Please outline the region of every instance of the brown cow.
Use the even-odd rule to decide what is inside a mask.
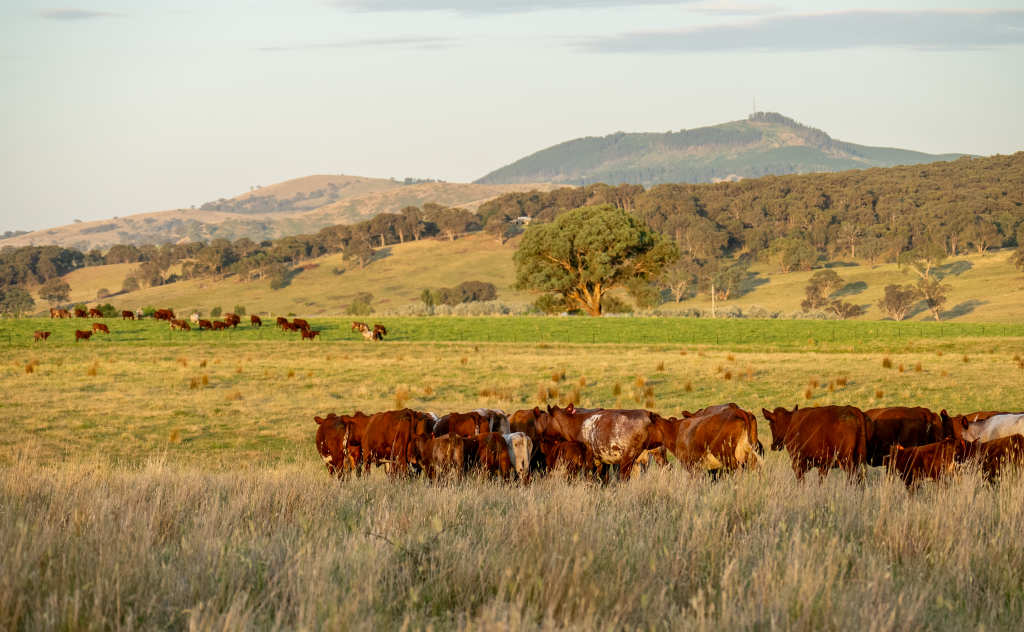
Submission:
[[[200,319],[197,322],[198,329],[201,331],[205,329],[209,330],[213,328],[212,322],[208,320]]]
[[[593,469],[593,458],[587,459],[587,449],[581,442],[571,441],[557,441],[544,448],[546,467],[549,472],[556,470],[560,466],[564,466],[568,478],[577,476],[582,472],[587,472]],[[551,442],[547,438],[545,442]]]
[[[387,330],[384,326],[379,324],[375,324],[373,329],[374,339],[382,341],[387,334]]]
[[[320,336],[321,331],[317,330],[302,330],[301,332],[302,340],[309,338],[312,341],[314,337]]]
[[[352,326],[350,331],[357,331],[364,332],[369,330],[368,325],[364,323],[356,321],[352,321]]]
[[[53,318],[59,318],[60,316],[59,312],[61,311],[56,308],[51,308],[50,311],[50,317]]]
[[[1019,467],[1024,466],[1024,436],[1015,434],[983,443],[979,441],[965,442],[964,449],[958,457],[959,461],[977,460],[981,467],[982,474],[986,480],[991,481],[1000,476],[1003,467],[1012,465]]]
[[[189,331],[191,331],[191,327],[186,321],[179,319],[171,319],[170,322],[170,329],[174,330],[175,329]]]
[[[733,470],[749,465],[755,468],[761,466],[761,458],[757,452],[756,418],[752,414],[737,407],[713,407],[712,412],[681,419],[665,419],[656,415],[649,436],[647,448],[663,446],[672,452],[684,467],[694,470],[699,469],[714,471],[725,469]]]
[[[436,437],[422,435],[416,436],[415,442],[418,454],[418,460],[430,480],[434,480],[438,474],[453,473],[458,476],[463,472],[465,464],[465,439],[452,433]]]
[[[964,441],[951,437],[938,442],[918,447],[905,448],[899,445],[892,445],[889,454],[883,460],[890,475],[898,474],[908,487],[913,487],[923,479],[932,479],[938,481],[952,473],[957,454],[964,454]]]
[[[362,457],[365,464],[364,468],[368,473],[371,464],[378,465],[382,462],[386,462],[393,466],[387,469],[392,477],[400,474],[404,475],[408,473],[410,443],[415,433],[414,411],[405,409],[397,411],[389,411],[373,415],[367,425],[362,441]]]
[[[283,317],[277,317],[276,320],[276,326],[282,327],[284,325],[288,323],[288,322],[287,318]]]
[[[229,313],[224,315],[224,321],[230,326],[237,329],[237,326],[241,321],[240,317],[234,314]]]
[[[41,340],[47,340],[51,333],[47,331],[34,331],[34,338],[33,342]]]
[[[865,411],[869,418],[871,438],[868,443],[868,463],[876,467],[882,465],[883,458],[888,455],[892,445],[899,445],[907,448],[928,445],[950,437],[961,439],[963,427],[947,414],[945,410],[935,413],[924,407],[890,407]]]
[[[357,411],[353,416],[339,416],[331,413],[324,418],[313,417],[319,426],[316,439],[317,449],[325,463],[329,472],[340,476],[347,467],[360,474],[361,450],[361,440],[367,424],[371,418]]]
[[[122,310],[121,313],[122,320],[130,319],[134,321],[136,318],[134,312],[126,310]]]
[[[453,412],[440,418],[435,424],[433,430],[434,436],[441,436],[450,432],[465,437],[473,437],[489,430],[489,423],[486,417],[474,411],[466,413]]]
[[[228,327],[228,323],[221,321],[215,321],[211,323],[213,331],[215,331],[229,328]]]
[[[262,321],[259,316],[255,315],[250,315],[250,318],[251,326],[257,326],[262,327]]]
[[[62,319],[65,318],[71,318],[71,314],[65,309],[57,309],[57,317]]]
[[[89,308],[88,313],[89,311],[89,317],[104,318],[103,314],[100,310],[93,308]]]
[[[86,311],[76,308],[74,310],[74,317],[77,318],[83,318],[87,317],[87,315]]]
[[[508,482],[512,468],[507,442],[500,432],[490,432],[481,434],[475,438],[478,443],[476,462],[483,472],[490,474],[500,473],[504,480]]]
[[[296,332],[300,330],[297,326],[291,323],[286,322],[281,325],[282,331],[292,332]]]
[[[75,330],[75,341],[76,343],[81,339],[88,341],[93,333],[92,331],[83,331]]]
[[[859,409],[849,406],[823,406],[823,407],[800,409],[796,406],[792,412],[779,407],[773,413],[762,408],[762,412],[769,423],[773,438],[771,449],[775,451],[788,450],[792,466],[798,480],[803,480],[804,474],[813,467],[818,467],[820,481],[824,478],[830,468],[842,468],[850,478],[856,474],[862,482],[864,475],[863,467],[867,462],[867,445],[870,438],[870,422],[868,416]]]
[[[510,433],[521,432],[525,434],[530,438],[533,445],[533,453],[531,457],[530,466],[530,470],[538,470],[546,468],[546,460],[545,455],[542,451],[536,430],[536,419],[541,413],[540,408],[536,407],[534,409],[522,410],[515,412],[509,420]]]
[[[157,320],[163,320],[170,321],[176,318],[172,310],[159,309],[154,312],[153,318]]]
[[[293,318],[292,323],[297,328],[305,330],[309,330],[310,326],[306,320],[297,318]]]
[[[100,323],[93,323],[92,327],[93,333],[101,331],[109,336],[110,333],[108,326],[104,324]]]
[[[596,461],[610,465],[619,464],[621,480],[628,480],[635,460],[646,448],[654,414],[644,410],[576,410],[571,403],[566,409],[548,407],[548,413],[542,413],[535,422],[538,437],[562,438],[568,441],[580,441],[593,453]]]

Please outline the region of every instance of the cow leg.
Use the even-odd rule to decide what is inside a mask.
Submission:
[[[793,469],[795,473],[796,477],[799,482],[803,482],[806,471],[810,469],[808,464],[800,460],[794,459],[791,463]]]

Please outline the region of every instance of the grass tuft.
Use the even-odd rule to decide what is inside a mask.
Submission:
[[[755,375],[755,370],[753,366],[749,364],[745,367],[745,374],[748,380],[749,379],[753,379]]]
[[[923,366],[921,362],[917,362],[914,366],[914,372],[917,373],[922,373],[923,371]]]
[[[680,353],[681,356],[685,356],[688,354],[687,350],[681,350]]]
[[[613,389],[613,396],[620,396],[622,393],[622,387],[621,383],[617,380],[614,384]]]
[[[813,398],[814,394],[813,390],[810,388],[805,388],[803,392],[803,396],[805,400],[810,400]]]
[[[559,383],[563,376],[563,373],[559,371],[553,371],[550,376],[552,383]]]
[[[726,360],[730,362],[734,362],[735,361],[735,357],[732,353],[728,353],[726,357]]]
[[[580,377],[578,381],[578,385],[581,387],[586,387],[587,385],[587,379],[585,375]]]
[[[940,377],[948,377],[949,373],[945,370],[941,370],[940,373]]]
[[[638,375],[636,378],[635,383],[636,388],[642,388],[645,386],[646,382],[646,378],[642,375]]]
[[[189,389],[195,389],[199,388],[200,384],[200,379],[196,377],[191,378]]]
[[[820,384],[820,379],[817,377],[812,377],[808,379],[807,387],[813,390],[817,389]]]
[[[875,390],[874,395],[874,396],[876,400],[880,400],[884,398],[884,391],[880,388]]]
[[[435,392],[434,385],[428,384],[423,387],[422,391],[424,396],[429,398],[433,396]]]
[[[848,381],[848,377],[846,374],[842,374],[835,378],[837,386],[841,387],[845,387]]]
[[[468,362],[468,356],[464,355],[460,357],[460,364],[465,366]]]
[[[898,370],[901,374],[905,372],[905,368],[903,363],[900,363],[898,366]]]
[[[24,370],[26,374],[32,374],[34,371],[34,366],[30,363],[28,363],[24,365]]]
[[[176,362],[184,368],[187,368],[188,364],[188,362],[187,358],[183,357],[179,357]]]
[[[535,397],[536,402],[541,404],[545,403],[548,399],[548,389],[546,385],[540,385],[536,394]]]
[[[169,443],[176,444],[180,443],[180,435],[178,429],[171,432],[169,439]]]
[[[204,373],[202,376],[201,380],[202,386],[208,386],[209,384],[209,378],[208,374]]]
[[[205,368],[207,365],[207,359],[206,361],[205,359],[200,362],[200,366],[201,368]]]
[[[665,370],[665,362],[662,360],[657,364],[655,368],[656,372],[664,372]]]
[[[893,365],[892,359],[888,356],[884,356],[882,360],[882,367],[886,369],[891,369]]]
[[[407,385],[401,384],[396,387],[394,393],[394,409],[403,409],[411,397],[409,389]]]
[[[296,373],[292,370],[289,370],[287,373],[287,379],[290,379],[294,378],[295,374]]]
[[[965,354],[962,358],[962,362],[965,364],[967,364],[971,361],[970,360],[969,356]]]
[[[723,379],[726,381],[731,381],[733,377],[732,371],[730,370],[726,370],[723,374]]]
[[[693,385],[692,381],[686,381],[683,388],[685,393],[686,392],[688,393],[693,391]]]

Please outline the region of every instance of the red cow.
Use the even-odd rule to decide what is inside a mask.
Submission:
[[[75,318],[83,318],[87,317],[87,315],[85,311],[77,308],[74,309],[74,314]]]
[[[92,328],[93,333],[101,331],[109,336],[110,333],[108,326],[104,324],[100,323],[93,323]]]
[[[949,437],[961,438],[963,428],[943,410],[939,414],[922,407],[891,407],[865,411],[869,418],[871,438],[868,443],[868,463],[873,466],[880,466],[892,445],[899,445],[906,448],[928,445]]]
[[[365,471],[369,472],[370,464],[378,465],[382,462],[388,462],[392,467],[388,469],[390,476],[408,473],[410,443],[414,434],[414,411],[405,409],[398,411],[389,411],[373,415],[366,427],[362,441],[362,448]]]
[[[77,344],[78,340],[84,340],[88,341],[93,333],[92,331],[83,331],[75,330],[75,341]]]
[[[387,330],[384,326],[379,324],[375,324],[373,330],[373,335],[374,339],[382,341],[387,334]]]
[[[762,409],[763,414],[769,422],[773,438],[771,449],[776,452],[786,448],[790,456],[793,469],[799,481],[803,480],[804,474],[813,467],[818,467],[820,479],[824,478],[830,468],[842,468],[850,478],[856,474],[861,482],[864,476],[863,467],[867,462],[867,445],[870,438],[870,422],[868,416],[859,409],[849,406],[822,406],[824,407],[800,409],[796,406],[792,412],[779,407],[773,412]]]
[[[299,331],[299,328],[295,325],[291,323],[286,322],[281,325],[282,331],[295,332]]]
[[[257,326],[262,327],[262,322],[259,316],[255,315],[250,315],[251,326]]]
[[[89,317],[104,318],[103,314],[100,310],[93,308],[89,308],[88,313],[89,311]]]
[[[201,331],[205,329],[208,330],[212,329],[213,325],[211,321],[202,319],[199,319],[197,322],[198,329]]]
[[[51,308],[50,311],[50,317],[53,318],[59,318],[60,316],[60,311],[62,311],[55,308]]]
[[[163,320],[170,321],[176,318],[172,310],[159,309],[154,312],[153,318],[157,320]]]
[[[909,488],[924,479],[932,479],[937,481],[951,474],[954,468],[957,454],[963,454],[965,450],[963,441],[951,437],[938,442],[923,446],[907,448],[897,445],[892,445],[888,456],[883,461],[891,475],[898,474]]]
[[[566,409],[548,407],[548,413],[541,413],[536,422],[538,437],[562,438],[568,441],[581,441],[594,455],[595,460],[609,465],[620,464],[620,479],[628,480],[635,460],[646,448],[654,414],[644,410],[608,410],[600,409],[588,411],[577,410],[570,404]]]
[[[300,329],[309,330],[310,327],[307,321],[295,317],[292,321],[292,325]]]
[[[233,328],[237,328],[237,326],[241,321],[240,317],[234,314],[229,313],[229,314],[224,315],[224,321]]]
[[[484,472],[492,475],[500,472],[503,479],[507,481],[509,479],[512,466],[507,443],[500,432],[484,433],[476,437],[478,444],[476,461]]]
[[[122,320],[130,319],[134,321],[136,318],[134,312],[125,310],[122,310],[121,313]]]
[[[356,321],[352,321],[352,326],[350,331],[358,331],[362,332],[370,330],[369,329],[368,325],[364,323]]]
[[[178,319],[170,319],[170,329],[174,330],[175,329],[189,331],[191,331],[191,327],[186,321]]]
[[[356,426],[352,424],[346,424],[347,420],[363,420],[368,421],[370,418],[357,412],[355,417],[338,416],[332,413],[325,418],[315,417],[318,427],[316,438],[316,447],[330,474],[341,476],[346,468],[353,469],[358,475],[361,456],[361,450],[358,440],[352,441],[351,435]]]
[[[444,474],[449,472],[459,475],[463,472],[465,461],[465,439],[452,433],[436,437],[425,435],[417,436],[414,441],[418,454],[417,458],[429,479],[434,480],[438,474]]]
[[[34,338],[33,342],[41,340],[47,340],[51,333],[46,331],[34,331]]]
[[[1024,466],[1024,436],[1017,434],[982,443],[978,441],[965,443],[963,453],[958,456],[958,460],[965,461],[972,459],[977,460],[980,464],[984,478],[989,481],[999,477],[1004,466]]]
[[[560,466],[564,467],[568,477],[573,477],[593,468],[593,460],[587,461],[586,457],[587,449],[581,442],[571,441],[558,441],[550,444],[544,449],[546,460],[546,467],[548,471],[553,471]]]
[[[228,328],[228,324],[222,321],[215,321],[211,323],[213,331],[220,330]]]
[[[320,330],[302,330],[301,335],[303,340],[308,338],[312,341],[314,337],[320,336]]]
[[[287,318],[281,317],[277,317],[276,320],[276,326],[278,326],[282,327],[286,324],[288,324],[288,322]]]
[[[441,436],[450,432],[465,437],[473,437],[489,430],[489,422],[485,417],[474,411],[473,412],[463,413],[454,412],[440,418],[435,424],[433,430],[434,436]]]
[[[724,469],[734,470],[747,465],[758,467],[762,463],[757,448],[759,444],[757,437],[756,419],[752,414],[737,407],[714,407],[713,412],[680,419],[665,419],[657,415],[651,429],[647,447],[652,448],[663,446],[672,452],[684,467],[714,471]]]

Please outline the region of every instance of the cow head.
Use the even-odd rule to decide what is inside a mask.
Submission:
[[[785,447],[784,438],[793,414],[799,409],[797,405],[792,412],[782,408],[776,408],[773,412],[763,408],[762,413],[766,420],[768,420],[772,436],[772,443],[770,447],[771,451],[780,451]]]
[[[323,460],[329,473],[333,475],[340,475],[343,470],[348,451],[349,428],[343,418],[331,413],[325,418],[313,417],[319,427],[316,436],[316,445],[318,453]]]

